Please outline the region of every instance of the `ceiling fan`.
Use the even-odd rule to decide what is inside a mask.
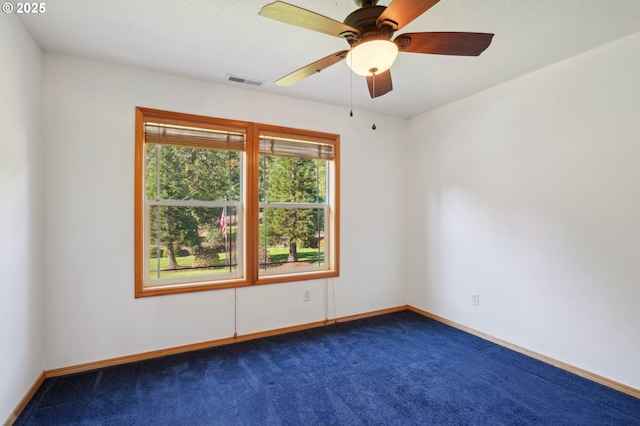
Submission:
[[[349,14],[343,23],[311,11],[280,1],[276,1],[263,7],[259,15],[304,28],[345,39],[349,44],[351,49],[339,51],[305,66],[277,80],[275,84],[283,86],[291,85],[345,59],[349,67],[357,74],[366,76],[369,91],[372,98],[384,95],[392,90],[392,82],[390,68],[399,52],[464,56],[478,56],[488,47],[492,40],[494,34],[466,32],[421,32],[401,34],[391,41],[393,34],[433,7],[439,0],[393,0],[389,6],[377,6],[378,0],[353,0],[360,8]]]

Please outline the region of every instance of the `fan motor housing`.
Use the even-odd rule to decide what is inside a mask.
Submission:
[[[360,9],[356,10],[347,16],[343,23],[359,30],[359,34],[357,38],[347,40],[352,47],[358,44],[365,39],[369,40],[374,39],[383,39],[390,40],[394,32],[392,29],[385,26],[381,28],[377,26],[377,21],[381,14],[386,10],[386,6],[379,6],[374,5],[370,6],[365,6]]]
[[[379,0],[354,0],[354,2],[357,6],[362,8],[365,7],[373,6],[377,5],[378,1]]]
[[[376,23],[379,16],[383,13],[386,8],[385,6],[371,6],[365,7],[356,10],[350,14],[345,18],[344,23],[345,24],[357,29],[362,30],[370,26],[377,28]]]

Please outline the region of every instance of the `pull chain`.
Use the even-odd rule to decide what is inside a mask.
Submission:
[[[373,114],[372,120],[373,124],[372,125],[372,130],[376,130],[375,117],[375,104],[376,84],[376,74],[374,71],[372,74],[372,84],[373,88],[372,93],[373,91],[372,104],[372,116]]]
[[[353,117],[353,81],[352,60],[352,56],[349,57],[350,65],[349,63],[350,73],[350,117]]]

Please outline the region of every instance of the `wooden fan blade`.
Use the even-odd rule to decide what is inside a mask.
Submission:
[[[489,33],[447,32],[422,32],[418,33],[406,33],[398,36],[394,41],[398,46],[400,52],[406,52],[447,55],[466,56],[479,56],[490,44],[494,35]]]
[[[274,82],[275,84],[281,86],[289,86],[302,80],[342,60],[346,57],[347,50],[340,51],[314,62],[291,73]]]
[[[405,26],[439,2],[439,0],[394,0],[379,17],[377,21],[378,27],[385,25],[389,26],[395,31],[396,31]]]
[[[305,9],[286,3],[277,0],[276,2],[266,5],[260,10],[259,15],[289,24],[319,32],[338,37],[349,38],[353,38],[358,34],[358,30],[352,27],[327,17]]]
[[[392,80],[390,70],[388,70],[378,75],[366,77],[369,90],[371,98],[379,97],[389,92],[393,89],[392,84]]]

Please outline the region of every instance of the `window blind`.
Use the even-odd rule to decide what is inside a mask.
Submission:
[[[301,141],[270,137],[261,137],[259,141],[259,153],[267,155],[275,155],[316,159],[333,160],[335,155],[335,149],[333,144],[319,142]]]
[[[151,123],[145,123],[144,131],[145,143],[183,146],[238,151],[244,151],[246,146],[246,138],[244,134],[235,132],[231,132],[224,130],[214,130],[190,128]]]

